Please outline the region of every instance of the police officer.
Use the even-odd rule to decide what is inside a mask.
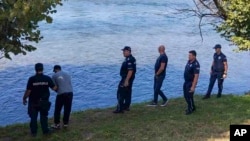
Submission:
[[[41,127],[44,135],[50,133],[50,130],[48,128],[48,112],[50,108],[51,104],[49,101],[50,94],[49,89],[49,87],[55,90],[57,89],[52,80],[49,76],[43,74],[43,64],[41,63],[37,63],[36,65],[35,63],[35,68],[36,74],[33,76],[29,78],[26,91],[23,97],[23,104],[26,105],[27,103],[27,98],[29,99],[28,102],[28,115],[29,115],[31,119],[30,124],[30,128],[32,136],[36,136],[37,134],[37,121],[38,113],[40,113],[40,117]]]
[[[150,106],[157,106],[158,100],[158,96],[159,94],[162,98],[163,100],[163,104],[162,102],[161,106],[166,106],[168,102],[168,100],[167,98],[161,90],[161,87],[163,82],[165,78],[167,65],[168,62],[168,58],[165,52],[165,47],[164,45],[160,45],[158,49],[158,51],[160,55],[157,59],[155,65],[155,69],[154,86],[154,99],[151,104],[147,105]]]
[[[195,106],[193,97],[197,83],[198,83],[199,74],[200,70],[200,66],[199,63],[196,58],[196,52],[195,50],[191,50],[190,52],[189,50],[189,59],[185,67],[184,75],[184,79],[185,81],[183,85],[183,87],[184,97],[187,103],[188,107],[186,110],[186,115],[188,115],[195,111]]]
[[[215,82],[217,78],[218,84],[218,91],[217,98],[220,98],[222,93],[223,86],[223,82],[224,80],[227,76],[227,72],[228,68],[227,59],[225,55],[221,52],[221,46],[220,44],[216,44],[214,47],[215,51],[213,58],[213,60],[210,73],[210,81],[206,95],[202,98],[205,99],[211,98],[210,97],[211,93]]]
[[[136,59],[132,56],[131,52],[131,48],[128,46],[126,46],[122,49],[125,59],[121,66],[120,71],[121,80],[118,86],[117,95],[118,102],[117,109],[112,113],[123,113],[124,110],[130,111],[131,98],[132,92],[132,87],[135,76],[136,70]]]

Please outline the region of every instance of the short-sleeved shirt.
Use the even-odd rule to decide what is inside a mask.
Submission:
[[[72,83],[71,84],[71,79],[70,75],[63,71],[60,71],[56,72],[54,75],[53,73],[52,79],[53,81],[56,85],[58,87],[57,92],[59,94],[68,93],[73,92]]]
[[[129,70],[133,70],[132,78],[133,76],[134,78],[136,71],[136,59],[131,55],[127,57],[126,57],[123,63],[122,64],[122,65],[120,69],[120,75],[122,78],[126,78]]]
[[[215,53],[213,57],[214,63],[213,68],[212,66],[212,71],[215,72],[224,72],[224,62],[227,62],[227,60],[226,56],[222,53],[219,54]]]
[[[194,62],[188,61],[185,67],[184,76],[185,81],[188,82],[192,82],[194,80],[194,76],[195,74],[199,74],[200,70],[200,65],[198,61],[196,60],[192,61]]]
[[[55,86],[52,80],[49,76],[41,74],[37,74],[29,78],[27,85],[27,90],[31,90],[31,93],[29,97],[29,102],[34,103],[36,103],[41,100],[49,100],[50,93],[49,88],[49,87],[52,88]]]
[[[168,60],[168,58],[166,54],[164,53],[165,54],[161,54],[157,59],[155,65],[155,72],[156,74],[159,69],[160,69],[161,63],[165,63],[165,65],[164,70],[157,76],[165,76],[166,75],[166,71]]]

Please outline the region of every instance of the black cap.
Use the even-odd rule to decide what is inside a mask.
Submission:
[[[43,71],[43,64],[42,63],[38,63],[36,64],[35,65],[35,70],[38,71]]]
[[[131,47],[127,46],[125,46],[122,50],[122,51],[126,50],[131,51]]]
[[[221,45],[220,44],[216,44],[213,48],[214,49],[221,48]]]
[[[54,73],[55,71],[56,70],[61,70],[61,66],[59,65],[55,65],[53,71]]]

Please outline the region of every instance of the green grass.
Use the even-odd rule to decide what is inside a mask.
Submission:
[[[28,124],[11,125],[0,129],[0,141],[19,141],[23,140],[32,141],[40,141],[44,140],[59,141],[129,141],[202,141],[225,140],[229,140],[229,124],[250,124],[250,95],[238,96],[228,95],[218,99],[214,96],[207,100],[201,100],[201,96],[196,96],[195,99],[197,109],[192,115],[184,115],[184,112],[186,105],[184,98],[171,99],[167,106],[168,107],[147,107],[145,103],[133,104],[130,111],[123,114],[113,114],[112,111],[115,108],[89,110],[80,112],[76,112],[72,114],[69,129],[61,129],[48,136],[42,136],[41,129],[39,126],[39,134],[35,138],[30,136]],[[50,118],[50,122],[52,125],[52,121]]]

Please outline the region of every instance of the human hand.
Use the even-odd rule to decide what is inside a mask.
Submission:
[[[195,89],[194,87],[191,87],[189,92],[192,93],[196,90]]]
[[[127,81],[124,82],[124,87],[127,87],[129,84],[129,82]]]
[[[158,79],[158,75],[156,74],[155,73],[155,78]]]
[[[223,74],[222,79],[225,79],[227,76],[227,74]]]
[[[27,100],[25,99],[23,99],[23,105],[26,105],[27,104]]]

